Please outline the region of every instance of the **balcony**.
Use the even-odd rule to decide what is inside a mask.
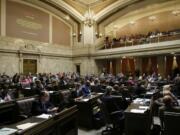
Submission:
[[[145,45],[156,43],[164,42],[168,41],[179,40],[180,38],[180,32],[171,32],[173,33],[165,34],[166,35],[159,34],[155,36],[151,36],[147,38],[141,37],[143,38],[134,39],[118,40],[114,40],[108,43],[105,42],[104,45],[101,49],[109,49],[122,47],[126,47],[135,46],[142,45],[147,44]]]

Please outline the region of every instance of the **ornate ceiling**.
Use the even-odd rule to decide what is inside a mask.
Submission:
[[[84,14],[87,10],[89,7],[95,14],[97,13],[103,9],[117,1],[119,0],[62,0],[71,6],[83,15],[84,15]]]

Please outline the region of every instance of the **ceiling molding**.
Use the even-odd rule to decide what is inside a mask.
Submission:
[[[139,1],[143,1],[141,0],[118,0],[118,1],[112,4],[105,8],[95,15],[94,20],[95,18],[95,21],[99,22],[101,20],[111,14],[119,9],[124,7],[125,6],[129,5],[131,3]]]
[[[115,17],[117,18],[113,21],[109,21],[110,23],[106,26],[105,27],[105,31],[106,33],[110,33],[110,32],[114,31],[114,25],[115,25],[119,28],[120,28],[128,24],[129,24],[130,21],[135,21],[145,17],[161,13],[169,11],[174,10],[174,5],[179,8],[180,6],[180,2],[172,1],[171,1],[157,5],[152,5],[152,6],[141,9],[139,9],[133,12],[128,13],[119,17],[120,18]]]
[[[82,22],[83,20],[84,22],[84,16],[82,15],[76,10],[65,2],[61,0],[43,0],[45,1],[55,5],[59,7],[64,10],[64,11],[72,16],[77,19],[77,20]]]

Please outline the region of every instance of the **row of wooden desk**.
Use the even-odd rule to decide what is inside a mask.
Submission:
[[[149,135],[151,127],[152,121],[152,119],[150,109],[150,99],[139,99],[141,98],[137,99],[132,103],[129,106],[125,111],[125,134],[128,135]]]
[[[90,95],[92,96],[81,98],[75,101],[75,103],[77,106],[79,111],[78,112],[78,124],[79,126],[87,129],[91,129],[94,128],[95,124],[95,119],[94,119],[97,112],[98,114],[99,108],[97,101],[100,97],[102,97],[103,94],[101,93],[95,93],[97,94],[93,93],[95,94]]]
[[[36,116],[31,117],[20,122],[10,125],[2,127],[1,126],[0,133],[1,134],[3,134],[3,128],[6,128],[6,133],[10,128],[10,130],[13,129],[18,130],[11,134],[12,135],[76,135],[78,134],[77,117],[77,113],[78,111],[76,106],[73,106],[58,113],[53,116],[46,119],[47,118],[39,118]],[[36,124],[22,130],[18,129],[18,126],[24,124],[34,124],[32,123]]]
[[[1,103],[0,106],[0,116],[2,116],[0,120],[4,120],[6,122],[8,118],[9,123],[1,123],[0,128],[0,135],[3,131],[5,127],[5,131],[11,129],[18,130],[11,135],[22,135],[77,135],[78,133],[78,126],[90,129],[94,128],[95,121],[94,120],[94,116],[99,110],[99,106],[98,108],[97,100],[104,94],[100,93],[92,93],[92,95],[88,97],[82,97],[76,100],[75,101],[75,106],[68,108],[53,116],[47,119],[39,118],[35,116],[33,116],[22,121],[12,124],[8,124],[15,122],[16,113],[15,112],[17,111],[16,107],[16,100],[13,101]],[[36,124],[29,127],[27,129],[19,130],[18,127],[20,125],[27,124]],[[54,92],[56,93],[51,93],[52,96],[59,92]],[[20,100],[22,99],[18,99],[17,101]]]

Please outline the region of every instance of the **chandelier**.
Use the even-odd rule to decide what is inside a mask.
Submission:
[[[94,13],[91,9],[90,11],[90,7],[87,12],[86,10],[84,17],[85,17],[84,24],[89,26],[90,27],[93,25],[95,20],[94,19]]]

